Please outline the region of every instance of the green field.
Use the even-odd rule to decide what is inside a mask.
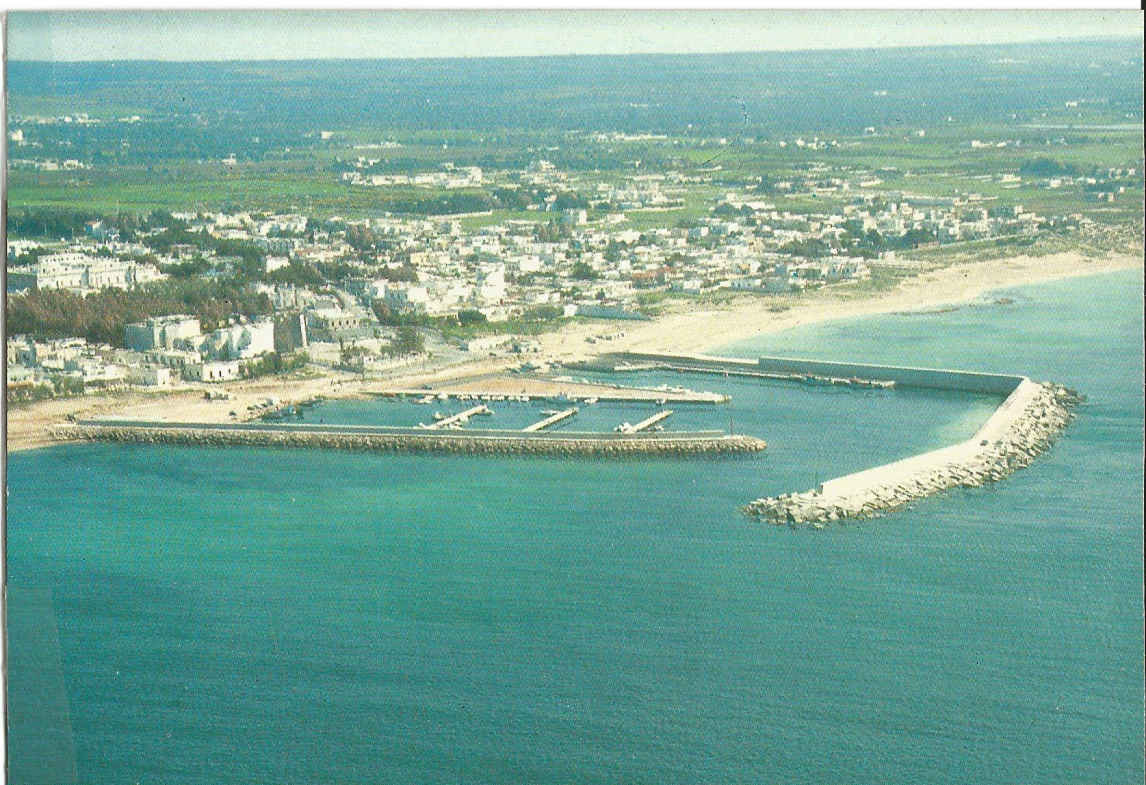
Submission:
[[[876,136],[832,137],[839,145],[818,151],[795,146],[795,135],[772,139],[727,139],[727,143],[684,137],[636,141],[596,141],[584,133],[505,131],[493,134],[453,130],[415,132],[367,128],[335,129],[333,138],[316,147],[287,151],[228,167],[219,162],[164,162],[151,165],[98,166],[90,170],[42,172],[14,169],[9,172],[8,209],[55,207],[108,214],[157,210],[294,211],[318,217],[371,217],[393,210],[395,203],[443,196],[450,192],[429,188],[352,186],[339,181],[335,159],[378,158],[392,171],[436,171],[446,163],[481,166],[495,184],[476,192],[515,182],[517,171],[534,159],[563,156],[576,164],[568,188],[592,196],[596,183],[621,183],[634,175],[674,170],[707,182],[688,186],[685,207],[666,211],[630,211],[624,229],[669,226],[705,215],[725,192],[752,189],[763,176],[771,180],[880,177],[879,190],[938,196],[974,193],[1047,214],[1083,212],[1104,220],[1118,221],[1141,214],[1141,178],[1112,204],[1089,202],[1078,186],[1047,190],[1026,178],[1018,189],[982,177],[1014,172],[1033,159],[1044,158],[1083,170],[1142,166],[1142,137],[1138,128],[1056,131],[1028,128],[1029,122],[1008,124],[927,128],[925,137],[913,136],[912,129]],[[854,200],[855,191],[825,195],[764,193],[758,197],[792,212],[823,212]],[[463,218],[468,229],[507,219],[549,220],[538,212],[499,210],[490,215]],[[1019,147],[970,149],[971,140],[1021,140]],[[401,148],[364,150],[354,146],[393,139],[400,141]],[[13,147],[12,156],[28,155]]]

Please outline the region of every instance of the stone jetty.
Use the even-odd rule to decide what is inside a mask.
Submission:
[[[241,428],[186,424],[125,424],[84,422],[56,426],[53,435],[58,439],[203,446],[301,447],[381,452],[422,452],[483,455],[496,454],[513,454],[575,457],[684,456],[759,452],[767,446],[763,440],[746,435],[727,435],[716,432],[690,433],[663,433],[617,438],[612,434],[564,434],[557,436],[509,432],[505,434],[445,433],[430,431],[418,433],[354,432],[328,430],[245,427]]]
[[[924,497],[957,487],[977,487],[1000,480],[1030,463],[1049,448],[1057,435],[1068,425],[1081,398],[1076,392],[1052,383],[1035,383],[1025,377],[971,440],[826,482],[815,490],[756,499],[744,508],[748,514],[777,525],[820,528],[829,522],[853,518],[875,517]]]

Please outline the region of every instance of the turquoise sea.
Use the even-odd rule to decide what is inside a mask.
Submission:
[[[1137,270],[1009,290],[952,311],[837,321],[723,348],[728,356],[779,354],[1025,373],[1076,387],[1090,398],[1065,436],[1035,464],[992,488],[955,491],[881,519],[816,532],[759,525],[737,512],[746,501],[959,439],[973,432],[995,403],[989,398],[889,391],[854,391],[657,374],[617,381],[729,390],[731,406],[677,410],[675,427],[735,427],[767,438],[769,450],[755,457],[610,462],[98,445],[63,446],[9,455],[7,512],[9,781],[15,783],[663,783],[1138,783],[1143,779],[1143,279]],[[409,414],[377,403],[330,404],[307,416],[365,422]],[[597,410],[603,423],[640,416],[634,411]],[[492,417],[510,425],[531,412]]]

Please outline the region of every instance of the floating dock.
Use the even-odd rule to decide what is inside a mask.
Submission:
[[[528,426],[521,431],[524,433],[531,433],[540,431],[574,416],[578,413],[579,409],[574,407],[556,413]]]

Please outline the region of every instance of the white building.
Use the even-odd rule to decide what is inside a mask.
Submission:
[[[209,361],[186,366],[183,371],[184,377],[192,380],[208,382],[222,382],[237,379],[239,375],[239,363],[235,361]]]
[[[172,382],[171,369],[164,367],[143,366],[135,368],[128,368],[128,381],[136,385],[154,387],[169,387]]]
[[[142,322],[127,325],[125,331],[125,344],[128,348],[142,352],[160,348],[172,349],[188,341],[192,341],[200,336],[201,330],[199,319],[188,315],[170,315],[151,318]]]
[[[216,330],[206,336],[199,348],[202,355],[223,360],[237,360],[254,358],[262,354],[274,351],[274,323],[270,318],[253,322],[236,324]]]
[[[412,309],[425,309],[430,299],[426,287],[403,284],[386,283],[383,298],[386,305],[392,310],[401,311]]]
[[[114,258],[96,257],[74,251],[42,256],[35,264],[24,268],[14,268],[9,274],[12,284],[40,289],[65,289],[82,291],[101,289],[106,287],[126,289],[166,277],[153,266]]]
[[[505,269],[504,264],[491,264],[482,266],[478,273],[477,284],[475,291],[475,299],[483,303],[498,303],[506,296]]]
[[[283,256],[267,256],[265,259],[265,272],[270,273],[278,269],[288,266],[290,262],[288,257]]]
[[[567,209],[562,212],[561,219],[563,223],[573,225],[584,225],[588,222],[587,211],[583,209]]]

